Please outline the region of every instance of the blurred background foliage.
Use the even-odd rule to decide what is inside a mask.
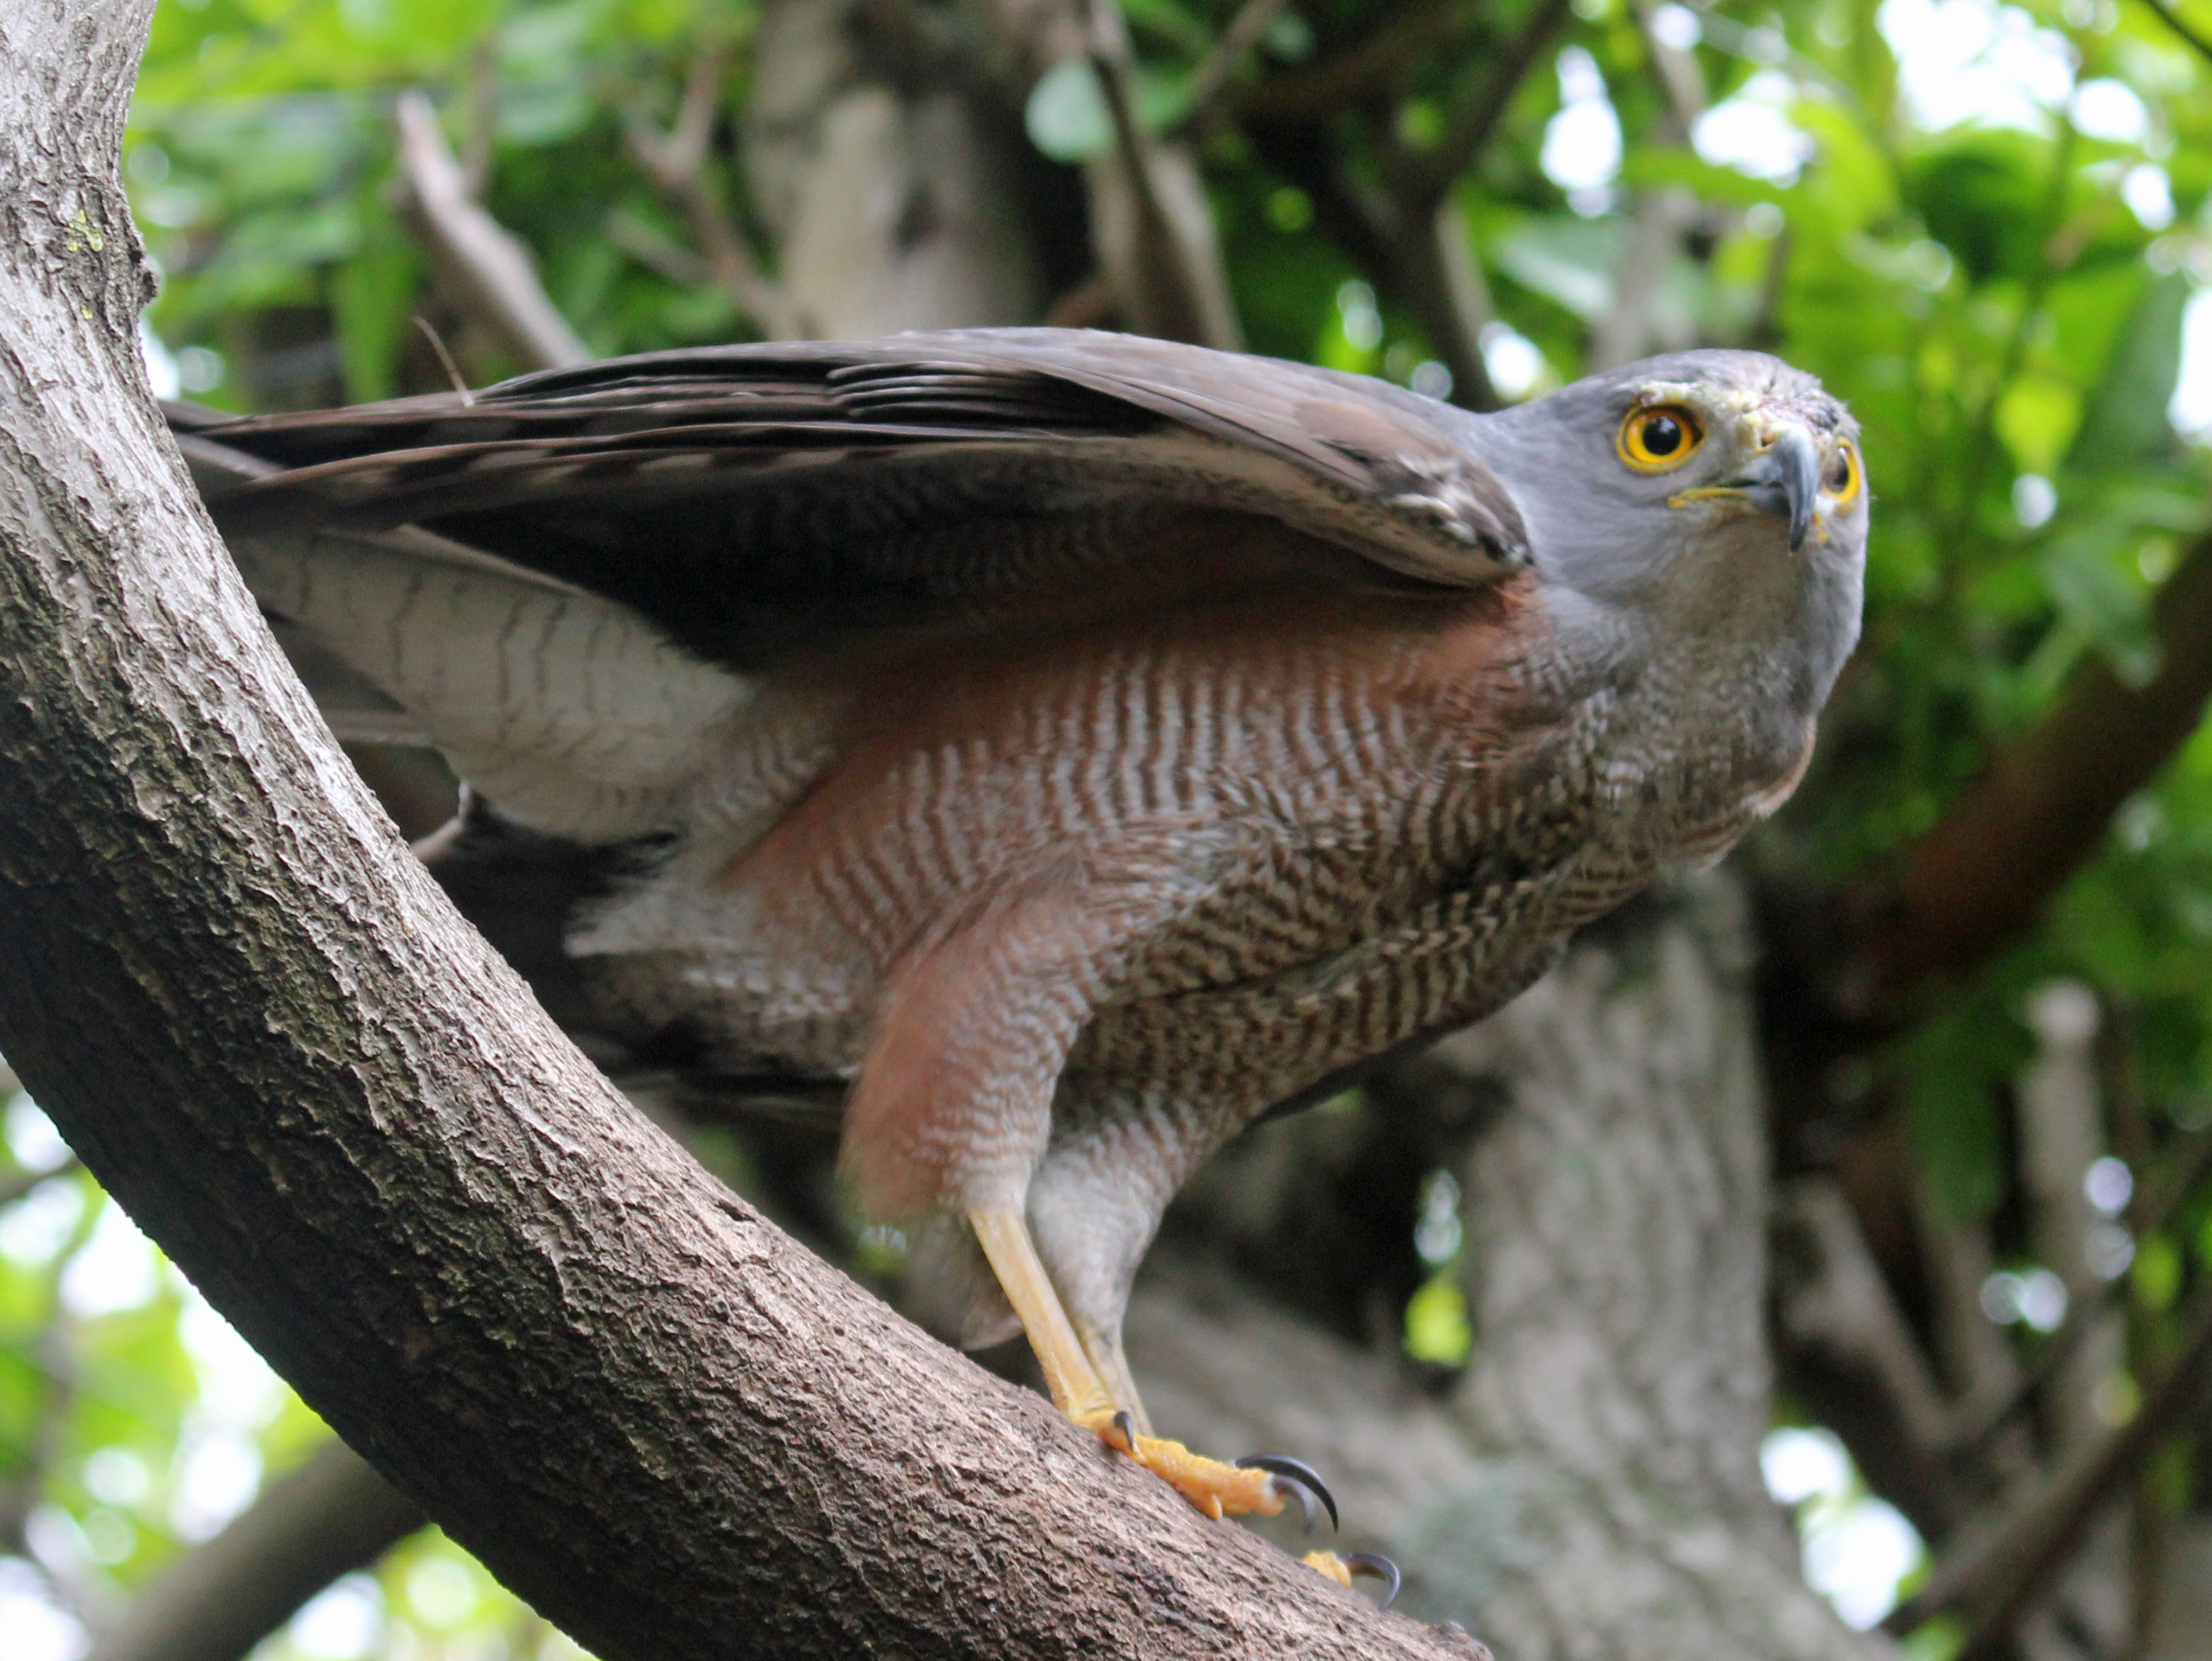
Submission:
[[[2212,0],[2163,14],[2154,0],[1730,0],[1710,7],[1578,0],[1450,190],[1487,302],[1481,357],[1500,396],[1526,399],[1580,375],[1633,283],[1656,343],[1758,344],[1817,373],[1857,414],[1877,500],[1865,642],[1838,695],[1813,779],[1749,859],[1767,880],[1873,891],[2007,738],[2030,727],[2089,660],[2136,686],[2160,667],[2149,601],[2205,526],[2212,386]],[[161,389],[237,411],[303,407],[442,388],[427,317],[477,385],[526,367],[441,301],[394,186],[393,97],[426,88],[485,206],[534,251],[547,291],[597,355],[747,338],[753,324],[704,272],[683,218],[625,150],[626,123],[669,119],[702,47],[724,48],[712,167],[735,223],[765,243],[736,157],[757,15],[747,0],[161,0],[125,149],[126,181],[163,284],[148,319],[148,358]],[[18,1097],[0,1167],[0,1624],[11,1655],[72,1654],[81,1629],[236,1510],[318,1433],[309,1416],[133,1233]],[[2004,1284],[1985,1305],[2026,1355],[2055,1320],[2015,1295],[2039,1272],[2020,1214],[2013,1082],[2033,1052],[2027,994],[2059,976],[2095,989],[2112,1151],[2139,1183],[2195,1148],[2212,1110],[2212,741],[2204,730],[2135,798],[2033,937],[1840,1086],[1844,1096],[1899,1100],[1920,1175],[1954,1220],[1987,1226]],[[1321,222],[1316,202],[1231,119],[1192,129],[1249,346],[1449,392],[1438,347]],[[322,1598],[267,1650],[270,1656],[553,1657],[563,1647],[434,1534]],[[1355,166],[1379,169],[1440,153],[1456,91],[1534,7],[1497,0],[1344,137]],[[2107,1256],[2132,1301],[2138,1356],[2212,1266],[2212,1186],[2198,1181],[2154,1218]],[[1139,112],[1163,131],[1187,115],[1192,76],[1237,11],[1224,0],[1125,0]],[[1408,8],[1383,0],[1305,0],[1275,10],[1239,77],[1293,73]],[[1042,164],[1066,173],[1111,136],[1096,84],[1080,69],[1041,79],[1019,115]],[[1465,1353],[1464,1311],[1433,1281],[1413,1299],[1408,1348],[1433,1365]],[[1638,204],[1677,202],[1686,232],[1656,261],[1636,257]],[[2161,1506],[2205,1506],[2203,1447],[2160,1466]]]

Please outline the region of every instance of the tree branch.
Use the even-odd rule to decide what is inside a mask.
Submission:
[[[1478,410],[1495,409],[1499,402],[1481,353],[1480,332],[1486,317],[1479,275],[1468,248],[1466,220],[1449,198],[1427,209],[1425,219],[1407,220],[1413,204],[1352,173],[1320,129],[1295,125],[1278,126],[1255,122],[1247,127],[1267,164],[1308,194],[1322,229],[1385,295],[1415,314],[1435,351],[1453,376],[1453,402]]]
[[[1146,333],[1234,350],[1242,344],[1201,184],[1187,157],[1161,145],[1143,127],[1136,107],[1128,43],[1117,0],[1086,0],[1086,53],[1104,96],[1115,133],[1115,149],[1090,169],[1094,200],[1093,247],[1119,292],[1120,307],[1128,326]]]
[[[2209,63],[2212,63],[2212,38],[2201,33],[2179,16],[2177,10],[2163,0],[2144,0],[2147,6],[2162,20],[2175,36]]]
[[[1851,998],[1869,1013],[1881,1010],[1921,983],[1961,980],[2027,931],[2051,897],[2101,842],[2113,812],[2154,775],[2201,722],[2212,689],[2212,533],[2198,536],[2153,600],[2152,630],[2159,651],[2159,671],[2141,687],[2125,685],[2100,655],[2086,659],[2074,672],[2049,714],[1999,751],[1938,824],[1906,851],[1895,889],[1863,923],[1859,944],[1863,964]]]
[[[1237,92],[1231,100],[1231,112],[1241,120],[1248,118],[1278,124],[1317,125],[1389,90],[1424,54],[1444,37],[1464,28],[1476,11],[1462,0],[1413,0],[1366,34],[1320,62],[1259,80]]]
[[[2048,1591],[2051,1576],[2065,1561],[2116,1486],[2135,1472],[2188,1413],[2201,1410],[2212,1365],[2212,1288],[2202,1289],[2183,1317],[2178,1359],[2146,1398],[2134,1419],[2102,1439],[2081,1445],[2008,1518],[1937,1565],[1923,1587],[1896,1608],[1881,1625],[1893,1634],[1908,1633],[1939,1614],[1955,1610],[1966,1615],[1971,1630],[1960,1653],[1978,1656],[1994,1636],[2008,1630],[2019,1613]]]
[[[2071,1361],[2082,1339],[2093,1329],[2106,1323],[2130,1290],[2128,1279],[2076,1275],[2067,1285],[2067,1314],[2058,1328],[2045,1339],[2011,1390],[1961,1427],[1955,1439],[1961,1447],[1972,1447],[1988,1439],[2037,1402],[2059,1372]],[[2212,1171],[2212,1135],[2200,1133],[2187,1138],[2174,1165],[2139,1191],[2127,1217],[2130,1233],[2140,1239],[2163,1230],[2182,1202],[2193,1196],[2197,1183]]]
[[[50,1179],[63,1176],[77,1168],[76,1162],[72,1159],[56,1167],[44,1170],[19,1171],[0,1179],[0,1207],[9,1205],[27,1196],[32,1190]]]
[[[1401,187],[1410,204],[1433,207],[1477,157],[1503,118],[1518,88],[1541,52],[1564,26],[1571,12],[1571,0],[1540,0],[1519,31],[1490,54],[1490,70],[1456,102],[1447,119],[1444,132],[1436,147],[1409,168]]]
[[[134,328],[149,285],[115,170],[123,117],[150,0],[34,0],[0,37],[0,1046],[108,1189],[324,1416],[512,1587],[608,1661],[902,1652],[912,1656],[1449,1655],[1448,1640],[1345,1594],[1240,1529],[1212,1524],[1042,1403],[936,1345],[764,1222],[622,1101],[455,914],[344,764],[218,545],[147,395]]]
[[[370,1565],[428,1521],[422,1512],[342,1442],[333,1438],[264,1490],[254,1504],[221,1531],[170,1567],[134,1599],[125,1619],[97,1641],[87,1661],[239,1661],[333,1579]]]
[[[428,100],[418,91],[402,94],[396,106],[400,171],[411,216],[472,313],[482,319],[532,368],[565,367],[589,360],[590,352],[544,292],[531,252],[496,222],[471,195],[463,167],[446,139]]]
[[[1186,107],[1176,130],[1180,135],[1203,125],[1246,52],[1255,47],[1284,7],[1287,0],[1247,0],[1194,70],[1186,89]]]
[[[711,138],[727,52],[719,45],[703,49],[693,61],[676,120],[668,133],[659,132],[642,113],[634,113],[624,125],[628,152],[654,186],[682,208],[714,283],[738,310],[770,338],[789,338],[798,332],[790,298],[759,269],[738,226],[715,188],[708,167]]]

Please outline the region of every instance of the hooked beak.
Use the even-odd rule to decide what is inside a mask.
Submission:
[[[1800,549],[1812,525],[1819,486],[1820,459],[1812,438],[1802,427],[1792,424],[1781,427],[1770,444],[1733,484],[1758,510],[1788,520],[1791,551]]]

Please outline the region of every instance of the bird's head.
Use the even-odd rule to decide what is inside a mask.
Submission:
[[[1856,640],[1870,496],[1855,422],[1815,378],[1762,352],[1710,350],[1649,359],[1579,381],[1548,397],[1487,418],[1484,458],[1506,481],[1528,523],[1534,563],[1547,579],[1595,600],[1668,615],[1700,633],[1723,627],[1777,632],[1803,645],[1824,684]]]

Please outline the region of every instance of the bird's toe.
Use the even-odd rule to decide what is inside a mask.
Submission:
[[[1296,1497],[1310,1517],[1313,1500],[1304,1488],[1310,1483],[1334,1517],[1334,1503],[1315,1474],[1297,1462],[1274,1456],[1262,1456],[1233,1464],[1195,1453],[1179,1441],[1140,1434],[1127,1412],[1109,1409],[1082,1415],[1079,1420],[1106,1443],[1159,1476],[1212,1518],[1234,1514],[1275,1515],[1282,1511],[1286,1497]]]
[[[1302,1560],[1306,1565],[1349,1590],[1356,1575],[1382,1579],[1387,1584],[1381,1607],[1389,1608],[1398,1594],[1401,1583],[1401,1573],[1391,1560],[1378,1554],[1358,1552],[1340,1556],[1331,1551],[1316,1551],[1307,1554]]]
[[[1334,1530],[1340,1526],[1337,1506],[1333,1496],[1317,1472],[1304,1462],[1284,1455],[1253,1454],[1237,1461],[1237,1468],[1268,1471],[1279,1494],[1297,1499],[1310,1531],[1315,1520],[1316,1502],[1328,1512]]]

